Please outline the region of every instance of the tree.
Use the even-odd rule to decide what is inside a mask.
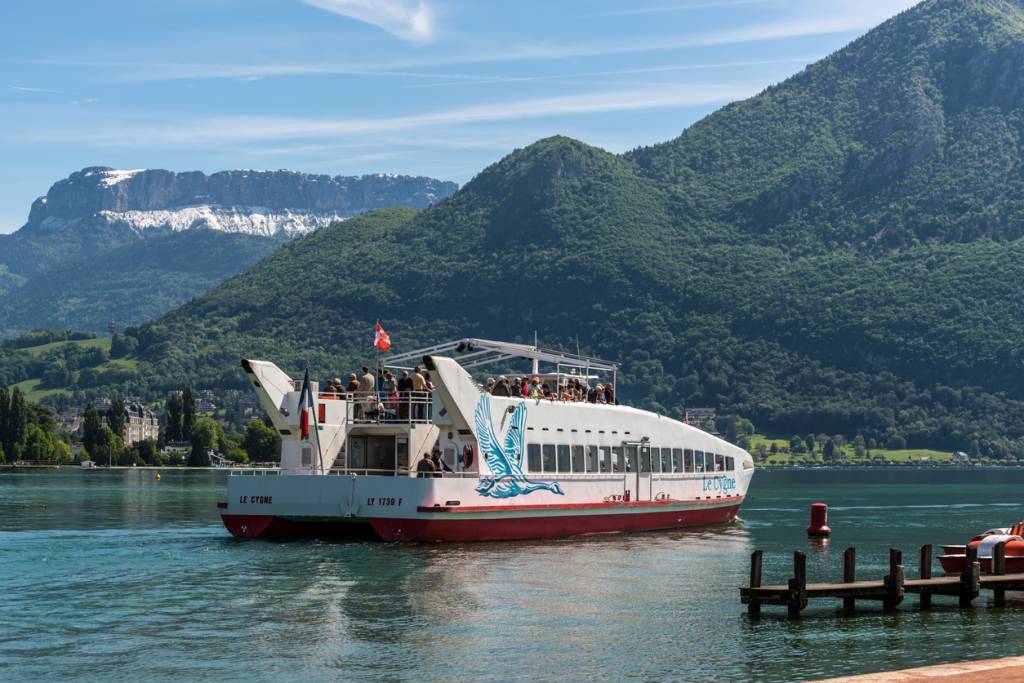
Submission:
[[[72,461],[73,455],[69,444],[61,438],[53,439],[52,448],[52,459],[63,463]]]
[[[808,452],[813,453],[815,450],[816,442],[814,434],[810,433],[804,436],[804,441],[807,448]]]
[[[196,422],[196,408],[194,396],[190,386],[182,392],[181,439],[186,440],[191,439],[193,429]]]
[[[777,454],[779,450],[778,448],[778,444],[777,443],[773,441],[770,448],[770,453],[775,454]]]
[[[833,439],[829,438],[826,442],[823,448],[823,457],[826,462],[829,462],[835,459],[836,455],[836,445]]]
[[[115,395],[111,402],[107,416],[107,422],[114,434],[123,436],[125,427],[125,404],[123,398],[118,394]]]
[[[803,453],[805,449],[805,445],[803,440],[801,437],[794,435],[789,441],[789,448],[792,453]]]
[[[37,425],[33,425],[28,429],[23,454],[24,458],[28,460],[49,460],[52,456],[52,444],[48,435]]]
[[[261,420],[252,420],[247,424],[241,446],[243,450],[247,453],[250,460],[261,461],[278,461],[280,456],[281,440],[280,436],[276,430],[268,426]]]
[[[146,465],[153,465],[156,457],[157,449],[156,443],[151,439],[146,439],[138,444],[138,449],[140,457]]]
[[[183,441],[182,428],[182,413],[183,407],[181,394],[178,392],[174,392],[169,395],[166,405],[166,418],[165,433],[167,442]]]
[[[109,426],[101,424],[95,443],[95,453],[90,452],[94,460],[101,462],[105,462],[110,465],[120,461],[124,448],[123,440],[111,430]]]
[[[28,412],[24,396],[16,385],[11,393],[8,417],[8,440],[11,447],[7,455],[13,460],[17,460],[23,448],[27,434],[28,422]]]
[[[86,408],[84,413],[83,428],[83,446],[91,458],[95,459],[97,456],[97,447],[103,426],[98,413],[94,405],[90,402]]]
[[[192,446],[188,460],[188,466],[192,467],[199,466],[210,466],[207,450],[212,450],[223,453],[227,447],[227,440],[223,430],[218,423],[211,418],[205,416],[198,419],[193,427],[191,436]]]
[[[0,388],[0,445],[6,454],[11,454],[12,450],[12,445],[9,438],[10,404],[10,393],[5,385]]]

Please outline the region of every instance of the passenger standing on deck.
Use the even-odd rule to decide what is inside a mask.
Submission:
[[[415,419],[423,419],[424,412],[423,410],[425,397],[427,390],[427,384],[420,367],[415,366],[412,376],[414,407],[413,415]]]
[[[586,395],[586,399],[588,403],[597,403],[597,389],[593,388],[588,391]]]
[[[397,387],[399,394],[399,419],[408,419],[410,414],[408,401],[412,391],[413,383],[408,370],[403,370],[402,374],[397,383]]]
[[[442,477],[443,472],[454,472],[443,459],[439,450],[434,450],[431,455],[432,463],[435,469],[434,477],[438,478]]]
[[[615,397],[614,387],[612,383],[607,383],[604,388],[605,394],[606,403],[610,405],[618,405]]]
[[[429,478],[435,476],[436,469],[430,454],[428,453],[424,453],[416,468],[418,478]]]
[[[494,378],[488,377],[485,384],[485,389],[486,393],[493,395],[496,384]]]
[[[499,396],[506,397],[510,396],[510,391],[508,379],[504,375],[500,375],[492,393],[495,396]]]
[[[361,368],[362,376],[359,382],[357,401],[357,406],[361,406],[362,410],[362,416],[368,416],[372,411],[376,404],[373,394],[375,385],[375,378],[366,365]]]

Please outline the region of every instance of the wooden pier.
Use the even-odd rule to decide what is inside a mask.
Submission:
[[[893,609],[902,602],[906,593],[917,593],[921,609],[930,609],[933,595],[957,596],[961,607],[967,607],[984,590],[993,590],[994,605],[1004,605],[1006,590],[1024,590],[1024,573],[1005,574],[1005,543],[998,543],[993,550],[992,574],[981,575],[976,548],[967,546],[964,571],[958,575],[932,576],[932,546],[922,546],[919,553],[918,578],[906,578],[900,549],[890,548],[888,574],[880,580],[856,580],[856,548],[848,548],[843,554],[843,581],[836,583],[807,583],[805,553],[794,551],[794,574],[786,584],[762,585],[762,551],[756,551],[751,555],[750,585],[740,588],[741,602],[747,605],[749,614],[758,615],[762,605],[785,606],[790,617],[798,616],[811,599],[824,598],[841,599],[845,611],[853,611],[857,600],[880,601],[885,609]]]

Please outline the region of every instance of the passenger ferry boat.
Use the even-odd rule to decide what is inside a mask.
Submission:
[[[675,528],[724,523],[735,519],[754,472],[753,459],[746,451],[700,429],[654,413],[626,406],[490,395],[467,370],[525,360],[532,361],[532,374],[558,381],[574,378],[593,382],[595,372],[616,374],[616,364],[524,345],[477,339],[465,339],[392,357],[389,369],[423,365],[434,384],[433,391],[385,397],[376,394],[326,393],[310,381],[311,399],[301,399],[303,385],[269,362],[243,359],[242,364],[282,441],[281,468],[237,470],[228,478],[228,500],[219,504],[224,525],[235,537],[275,539],[297,537],[379,538],[389,541],[477,541],[537,538]],[[450,471],[441,476],[417,477],[417,462],[437,447]],[[312,407],[312,430],[302,439],[303,402]]]

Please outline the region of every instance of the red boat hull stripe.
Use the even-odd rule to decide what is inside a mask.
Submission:
[[[555,504],[519,505],[461,506],[418,506],[417,511],[423,513],[446,512],[458,513],[479,512],[503,512],[577,510],[618,508],[629,507],[657,507],[689,505],[693,506],[726,505],[730,503],[742,501],[742,496],[731,496],[711,499],[699,500],[676,500],[670,499],[654,501],[619,501]]]

